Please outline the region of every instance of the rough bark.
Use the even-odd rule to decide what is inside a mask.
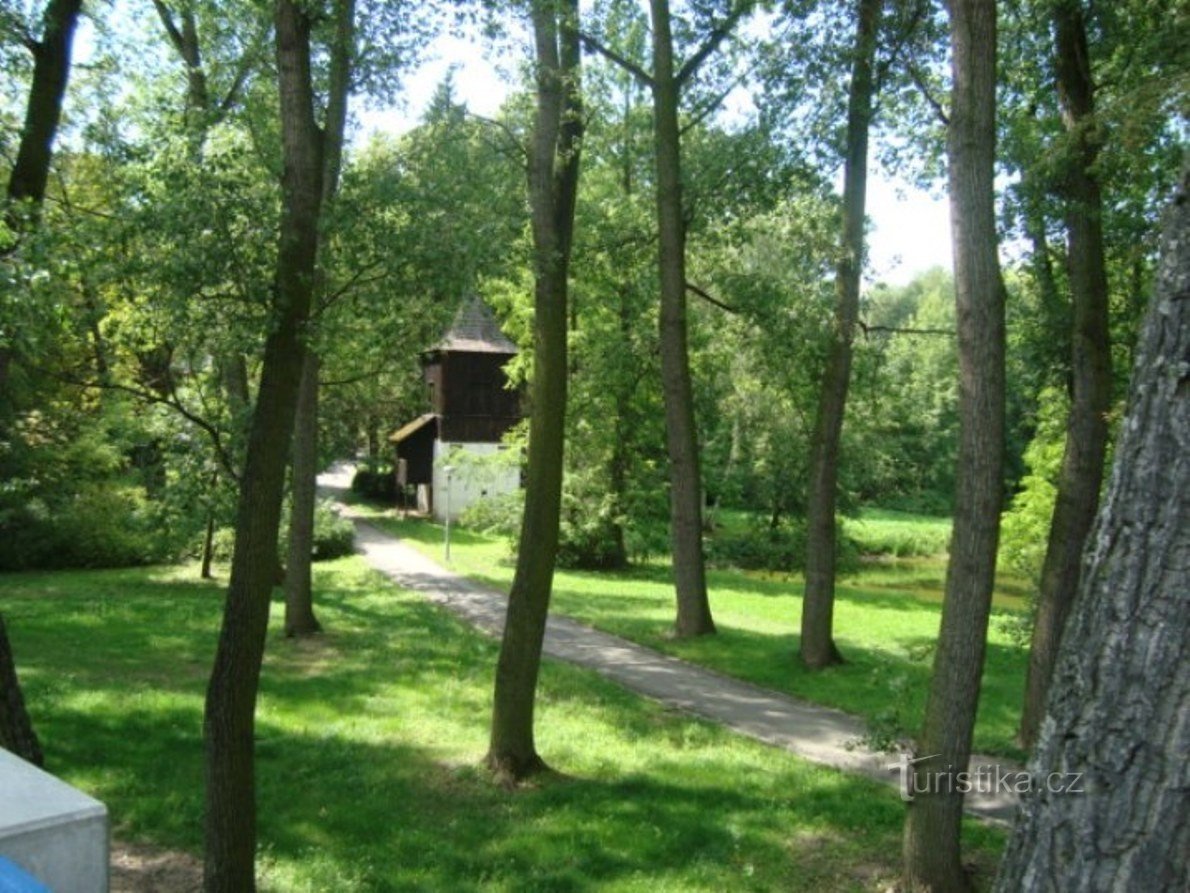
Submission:
[[[43,15],[42,39],[29,45],[34,58],[33,75],[17,157],[10,174],[7,191],[10,202],[30,201],[35,209],[43,201],[47,185],[54,138],[60,121],[63,99],[69,76],[74,33],[82,4],[81,0],[50,0]]]
[[[859,0],[854,58],[849,92],[841,248],[836,274],[836,300],[834,326],[822,382],[814,431],[812,437],[808,491],[805,590],[801,623],[800,659],[813,670],[843,661],[833,639],[833,615],[836,569],[836,507],[841,433],[850,379],[853,335],[857,317],[864,248],[864,221],[867,175],[868,138],[874,91],[873,65],[883,0]]]
[[[285,632],[287,636],[302,636],[322,631],[313,608],[312,563],[318,462],[319,359],[316,346],[307,342],[292,445],[291,498],[287,566],[285,577]],[[355,0],[343,0],[338,5],[335,37],[332,51],[326,124],[323,131],[323,165],[322,202],[324,209],[333,202],[338,191],[355,41]],[[326,277],[320,266],[316,272],[316,295],[324,290]]]
[[[702,540],[702,485],[688,350],[685,260],[685,227],[683,218],[680,164],[679,85],[675,71],[668,0],[650,0],[653,33],[653,73],[652,77],[657,185],[656,196],[659,242],[660,308],[660,353],[670,478],[671,537],[677,608],[675,627],[678,637],[690,637],[716,632],[708,600]]]
[[[1002,893],[1021,890],[1078,893],[1097,891],[1161,891],[1186,889],[1186,856],[1190,851],[1190,813],[1185,762],[1190,745],[1190,549],[1190,175],[1183,174],[1182,186],[1165,223],[1157,287],[1140,339],[1129,399],[1109,487],[1088,542],[1087,563],[1061,645],[1038,742],[1029,766],[1034,779],[1076,783],[1083,793],[1058,792],[1042,782],[1025,798],[995,886]]]
[[[516,781],[546,768],[536,750],[534,736],[535,696],[558,543],[567,383],[567,286],[577,190],[582,123],[579,76],[578,3],[574,0],[557,3],[539,0],[532,7],[537,73],[536,111],[529,165],[529,187],[535,270],[534,371],[532,383],[526,497],[517,558],[496,674],[488,766],[501,777]]]
[[[0,616],[0,745],[25,760],[37,766],[44,766],[44,758],[40,743],[33,727],[26,708],[16,669],[14,656],[2,614]]]
[[[955,515],[940,630],[923,727],[912,777],[915,790],[930,789],[909,802],[904,837],[904,870],[909,887],[950,893],[971,888],[960,860],[961,788],[936,781],[967,769],[985,654],[987,627],[993,589],[1001,505],[1004,432],[1004,289],[998,262],[993,179],[995,152],[996,4],[993,0],[953,0],[950,6],[953,81],[948,143],[948,170],[955,272],[960,381],[960,431],[957,461]]]
[[[283,203],[274,292],[274,324],[266,342],[259,391],[253,414],[239,498],[231,575],[215,661],[207,692],[204,724],[206,791],[204,889],[210,893],[240,893],[255,890],[256,809],[254,783],[254,716],[276,559],[284,475],[303,359],[302,329],[311,305],[322,188],[320,134],[314,119],[310,64],[310,21],[293,0],[278,0],[275,11],[276,45],[284,170],[282,182]]]
[[[1072,308],[1072,403],[1067,423],[1065,446],[1039,591],[1019,737],[1027,748],[1035,742],[1062,633],[1077,593],[1084,546],[1098,506],[1109,436],[1108,418],[1112,394],[1112,370],[1109,331],[1109,299],[1102,220],[1103,204],[1095,166],[1098,155],[1094,102],[1085,26],[1078,0],[1065,0],[1054,7],[1056,75],[1064,122],[1073,142],[1065,186],[1068,270]]]

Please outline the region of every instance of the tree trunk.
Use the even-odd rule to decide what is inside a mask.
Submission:
[[[0,746],[38,767],[44,766],[44,756],[38,739],[27,712],[17,673],[13,653],[3,618],[0,614]]]
[[[996,48],[996,5],[994,0],[954,0],[950,5],[953,78],[948,155],[960,373],[960,431],[957,461],[955,515],[939,637],[923,727],[912,777],[917,796],[908,806],[904,839],[905,874],[909,887],[949,893],[971,888],[959,858],[963,794],[954,781],[954,773],[967,770],[985,655],[987,627],[993,589],[1002,495],[1005,397],[1004,382],[1004,290],[998,262],[994,192]]]
[[[210,893],[240,893],[255,890],[254,865],[256,842],[254,771],[254,716],[275,566],[284,476],[303,361],[302,330],[311,305],[321,200],[321,137],[314,118],[310,65],[310,21],[293,0],[278,0],[275,15],[277,60],[284,173],[282,183],[283,204],[275,285],[274,324],[266,342],[259,391],[253,415],[240,491],[231,575],[217,652],[207,692],[205,716],[206,791],[204,889]]]
[[[537,0],[532,8],[537,68],[537,105],[530,158],[529,179],[535,271],[534,359],[525,504],[517,560],[496,674],[488,766],[501,777],[516,781],[545,768],[534,742],[534,702],[559,536],[567,374],[567,284],[577,191],[582,120],[579,78],[578,0],[567,0],[560,4]]]
[[[1190,749],[1190,590],[1186,583],[1190,554],[1190,248],[1190,173],[1184,173],[1179,193],[1165,223],[1157,288],[1139,343],[1130,396],[1107,494],[1088,542],[1087,563],[1061,645],[1038,742],[1030,764],[1031,775],[1042,782],[1025,797],[995,885],[997,891],[1157,891],[1185,889],[1190,830],[1185,761]],[[1081,793],[1055,789],[1073,783]]]
[[[836,507],[840,440],[850,378],[853,334],[858,313],[860,284],[863,262],[868,139],[874,91],[873,66],[883,0],[859,0],[855,53],[849,95],[841,251],[836,276],[836,300],[834,328],[824,372],[811,448],[807,514],[806,572],[801,627],[800,657],[807,668],[818,669],[843,661],[833,641],[833,615],[836,569]]]
[[[215,517],[213,512],[209,513],[204,535],[200,567],[200,579],[213,579],[212,567],[214,552]]]
[[[679,85],[675,76],[668,0],[651,0],[653,35],[653,86],[660,287],[660,351],[670,476],[671,536],[677,608],[675,626],[678,637],[690,637],[716,632],[708,600],[702,544],[702,487],[687,340],[687,311],[685,265],[685,228],[682,210],[680,162],[680,132],[678,123]]]
[[[293,436],[291,481],[292,487],[288,558],[285,579],[285,634],[292,637],[321,632],[321,626],[313,613],[312,562],[318,465],[319,360],[316,346],[307,342]],[[354,55],[355,0],[341,0],[337,9],[335,41],[332,51],[327,118],[323,139],[322,205],[325,210],[337,195],[341,169],[343,135],[345,131],[352,59]],[[325,288],[325,272],[319,267],[316,272],[316,294]]]
[[[311,564],[314,538],[314,523],[318,451],[317,438],[318,391],[317,382],[319,363],[316,353],[307,350],[302,370],[294,427],[291,467],[291,507],[288,542],[287,571],[285,577],[285,609],[284,630],[286,637],[300,637],[321,632],[321,626],[315,615],[313,605]]]
[[[1102,224],[1103,201],[1094,167],[1098,154],[1094,123],[1094,103],[1085,27],[1078,0],[1065,0],[1054,7],[1057,81],[1066,128],[1075,141],[1066,184],[1067,263],[1071,290],[1073,334],[1071,363],[1073,394],[1055,506],[1042,573],[1019,738],[1026,748],[1035,742],[1064,625],[1077,594],[1084,545],[1098,506],[1109,435],[1108,416],[1111,404],[1112,378],[1107,277]]]
[[[82,4],[80,0],[50,0],[43,15],[42,40],[31,47],[34,58],[33,77],[17,157],[10,174],[7,191],[9,200],[14,203],[27,200],[36,208],[43,202],[47,184],[53,145],[60,119],[64,95],[69,76],[74,32]]]
[[[51,160],[53,143],[60,119],[63,99],[69,75],[74,32],[82,0],[50,0],[43,15],[42,40],[31,46],[34,58],[33,77],[18,151],[7,185],[8,206],[5,213],[9,228],[19,231],[37,216],[44,198]],[[0,744],[35,765],[42,765],[43,754],[26,710],[5,627],[0,616]],[[4,393],[14,352],[11,348],[0,348],[0,393]],[[29,206],[23,209],[17,206],[22,202]]]

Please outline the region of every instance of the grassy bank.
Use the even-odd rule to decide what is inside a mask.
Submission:
[[[837,641],[848,663],[816,674],[804,670],[796,659],[802,595],[801,578],[734,571],[709,571],[708,584],[719,635],[691,641],[672,638],[673,596],[669,566],[661,561],[618,573],[558,571],[552,609],[660,650],[758,684],[867,717],[878,740],[913,732],[922,717],[939,621],[946,558],[937,556],[864,563],[862,570],[841,580],[834,617]],[[976,748],[989,753],[1022,757],[1014,742],[1027,657],[1002,625],[1023,607],[1024,585],[1007,577],[998,585],[975,739]],[[452,568],[496,587],[507,588],[513,572],[507,541],[456,528],[452,530]],[[401,519],[395,511],[361,505],[375,523],[441,561],[443,528],[421,519]],[[880,513],[859,519],[877,541],[904,536],[923,543],[949,529],[948,521],[931,519],[919,523],[900,513]]]
[[[863,890],[883,886],[897,871],[903,808],[891,788],[812,765],[637,698],[587,672],[550,662],[543,669],[538,727],[540,749],[563,775],[528,790],[509,793],[476,768],[485,749],[495,645],[422,601],[387,584],[353,558],[316,566],[317,602],[327,634],[305,643],[284,640],[275,621],[268,645],[257,728],[262,887],[274,891],[505,890]],[[188,568],[0,575],[0,596],[51,769],[108,803],[117,836],[195,852],[201,847],[201,703],[220,616],[222,589]],[[966,831],[970,854],[987,875],[1003,835],[970,822]]]

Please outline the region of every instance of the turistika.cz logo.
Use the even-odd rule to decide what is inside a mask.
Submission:
[[[947,793],[994,795],[1014,794],[1020,796],[1037,791],[1043,791],[1050,794],[1085,794],[1084,773],[1051,772],[1037,775],[1025,770],[1007,769],[999,765],[983,766],[957,771],[951,765],[941,769],[930,769],[916,765],[938,758],[940,753],[913,758],[903,752],[897,762],[888,766],[888,770],[899,772],[900,798],[906,802],[913,801],[917,795]]]

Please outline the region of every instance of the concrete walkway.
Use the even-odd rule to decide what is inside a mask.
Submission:
[[[865,721],[840,711],[812,704],[726,676],[592,628],[570,618],[553,615],[548,620],[544,646],[546,655],[591,669],[626,688],[667,705],[723,725],[739,733],[789,751],[814,762],[865,775],[893,785],[901,784],[900,760],[894,755],[872,751],[854,743],[865,735]],[[350,506],[340,505],[341,511],[356,524],[356,550],[375,568],[405,589],[414,590],[492,636],[501,635],[508,595],[459,576],[355,515]],[[1017,796],[1008,791],[969,792],[965,800],[967,812],[993,823],[1009,824],[1015,813]],[[319,478],[320,490],[332,500],[348,490],[353,469],[341,463]],[[977,755],[970,766],[973,778],[992,779],[1007,772],[1014,780],[1022,768]]]

